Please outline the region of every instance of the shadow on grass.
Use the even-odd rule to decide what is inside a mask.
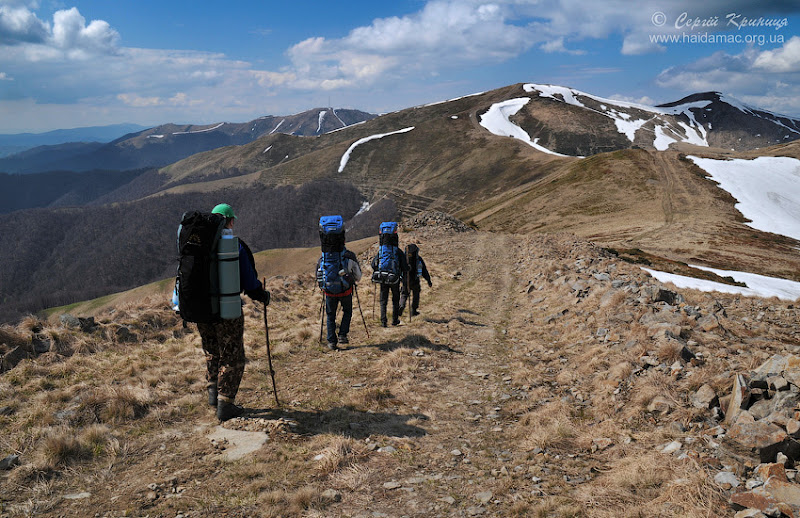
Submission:
[[[453,318],[441,318],[443,319],[426,318],[424,319],[426,322],[440,324],[446,324],[454,320],[459,322],[465,325],[479,327],[486,327],[486,324],[479,323],[474,321],[468,320],[461,316]],[[459,310],[465,312],[469,312],[466,310]]]
[[[426,337],[418,334],[406,335],[401,341],[390,341],[381,343],[346,347],[339,347],[342,352],[370,347],[378,348],[382,351],[389,352],[400,348],[419,349],[428,349],[434,351],[444,351],[456,353],[462,353],[460,351],[453,349],[446,345],[438,344],[432,342]]]
[[[372,435],[381,435],[400,438],[407,437],[421,437],[427,435],[426,430],[418,426],[409,424],[408,420],[429,420],[425,414],[411,414],[405,415],[388,412],[363,411],[350,406],[332,408],[327,410],[309,411],[273,408],[269,409],[259,409],[247,408],[244,417],[269,419],[288,418],[297,421],[299,426],[294,432],[303,435],[336,434],[355,439],[364,439]]]

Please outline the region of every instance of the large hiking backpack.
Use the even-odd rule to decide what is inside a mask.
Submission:
[[[184,213],[178,233],[179,264],[176,285],[179,312],[184,321],[203,323],[214,322],[220,320],[219,294],[219,281],[217,251],[219,242],[225,222],[225,217],[218,214],[194,211]]]
[[[373,273],[372,281],[377,283],[393,285],[399,283],[401,275],[398,252],[399,239],[397,233],[397,222],[383,222],[380,227],[380,244],[379,253],[377,257],[377,268]]]
[[[319,227],[322,254],[317,271],[316,276],[319,287],[327,294],[337,295],[346,293],[351,287],[350,283],[338,273],[344,269],[345,236],[344,223],[342,217],[338,216],[324,216],[320,218]]]

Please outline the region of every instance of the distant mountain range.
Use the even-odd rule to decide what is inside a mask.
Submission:
[[[94,142],[107,143],[125,135],[146,129],[146,126],[134,124],[114,124],[116,125],[98,126],[69,129],[62,129],[41,133],[0,134],[0,158],[21,152],[34,147],[79,142]]]
[[[197,153],[227,146],[246,144],[266,135],[277,133],[301,136],[316,136],[372,119],[375,115],[356,110],[328,108],[310,110],[290,116],[267,116],[243,123],[219,123],[207,125],[189,125],[167,124],[147,129],[138,126],[135,132],[126,134],[106,144],[101,140],[91,142],[75,133],[76,141],[35,147],[0,159],[0,172],[23,174],[52,171],[128,170],[164,166]]]
[[[626,103],[554,85],[514,84],[500,89],[380,115],[357,125],[340,110],[312,110],[292,117],[259,119],[243,125],[163,126],[133,134],[90,151],[96,167],[112,163],[101,158],[159,156],[163,161],[195,149],[203,150],[164,166],[108,176],[102,185],[57,185],[54,175],[0,175],[0,193],[23,199],[23,193],[42,191],[39,208],[11,211],[0,218],[0,311],[0,319],[45,307],[126,289],[171,276],[175,268],[174,231],[184,210],[209,208],[223,200],[236,207],[240,235],[254,249],[318,245],[317,221],[322,214],[340,214],[347,220],[348,239],[375,235],[380,221],[402,220],[425,210],[443,210],[480,229],[519,234],[569,232],[667,272],[689,263],[800,280],[800,241],[750,227],[732,195],[720,188],[689,156],[722,160],[778,156],[800,159],[799,120],[750,107],[717,92],[699,93],[660,107]],[[765,193],[791,208],[798,202],[794,193]],[[76,181],[97,182],[101,173],[74,173]],[[226,140],[239,145],[203,149]],[[73,154],[73,164],[87,159]]]

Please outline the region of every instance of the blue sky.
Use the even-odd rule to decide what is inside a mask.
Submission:
[[[292,2],[244,0],[212,2],[173,0],[0,0],[0,133],[32,132],[128,122],[140,124],[242,122],[264,115],[283,115],[329,105],[381,113],[524,82],[554,83],[602,96],[653,104],[673,101],[697,91],[717,90],[734,96],[747,104],[800,117],[800,2],[783,0],[748,1],[736,0],[611,1],[567,0],[397,0],[389,2],[299,0]]]

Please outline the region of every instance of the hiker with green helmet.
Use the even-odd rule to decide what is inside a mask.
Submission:
[[[202,339],[202,347],[206,357],[208,389],[208,403],[216,408],[216,415],[221,422],[242,414],[243,407],[233,404],[243,376],[246,361],[243,341],[244,325],[244,315],[240,314],[236,319],[218,319],[212,322],[198,322],[197,326]],[[270,300],[270,293],[265,290],[258,278],[252,253],[247,245],[239,238],[238,243],[238,261],[240,294],[242,291],[252,299],[268,305]],[[230,205],[223,203],[213,207],[212,213],[224,216],[225,220],[223,234],[231,235],[237,217]],[[239,303],[243,304],[240,298]]]

